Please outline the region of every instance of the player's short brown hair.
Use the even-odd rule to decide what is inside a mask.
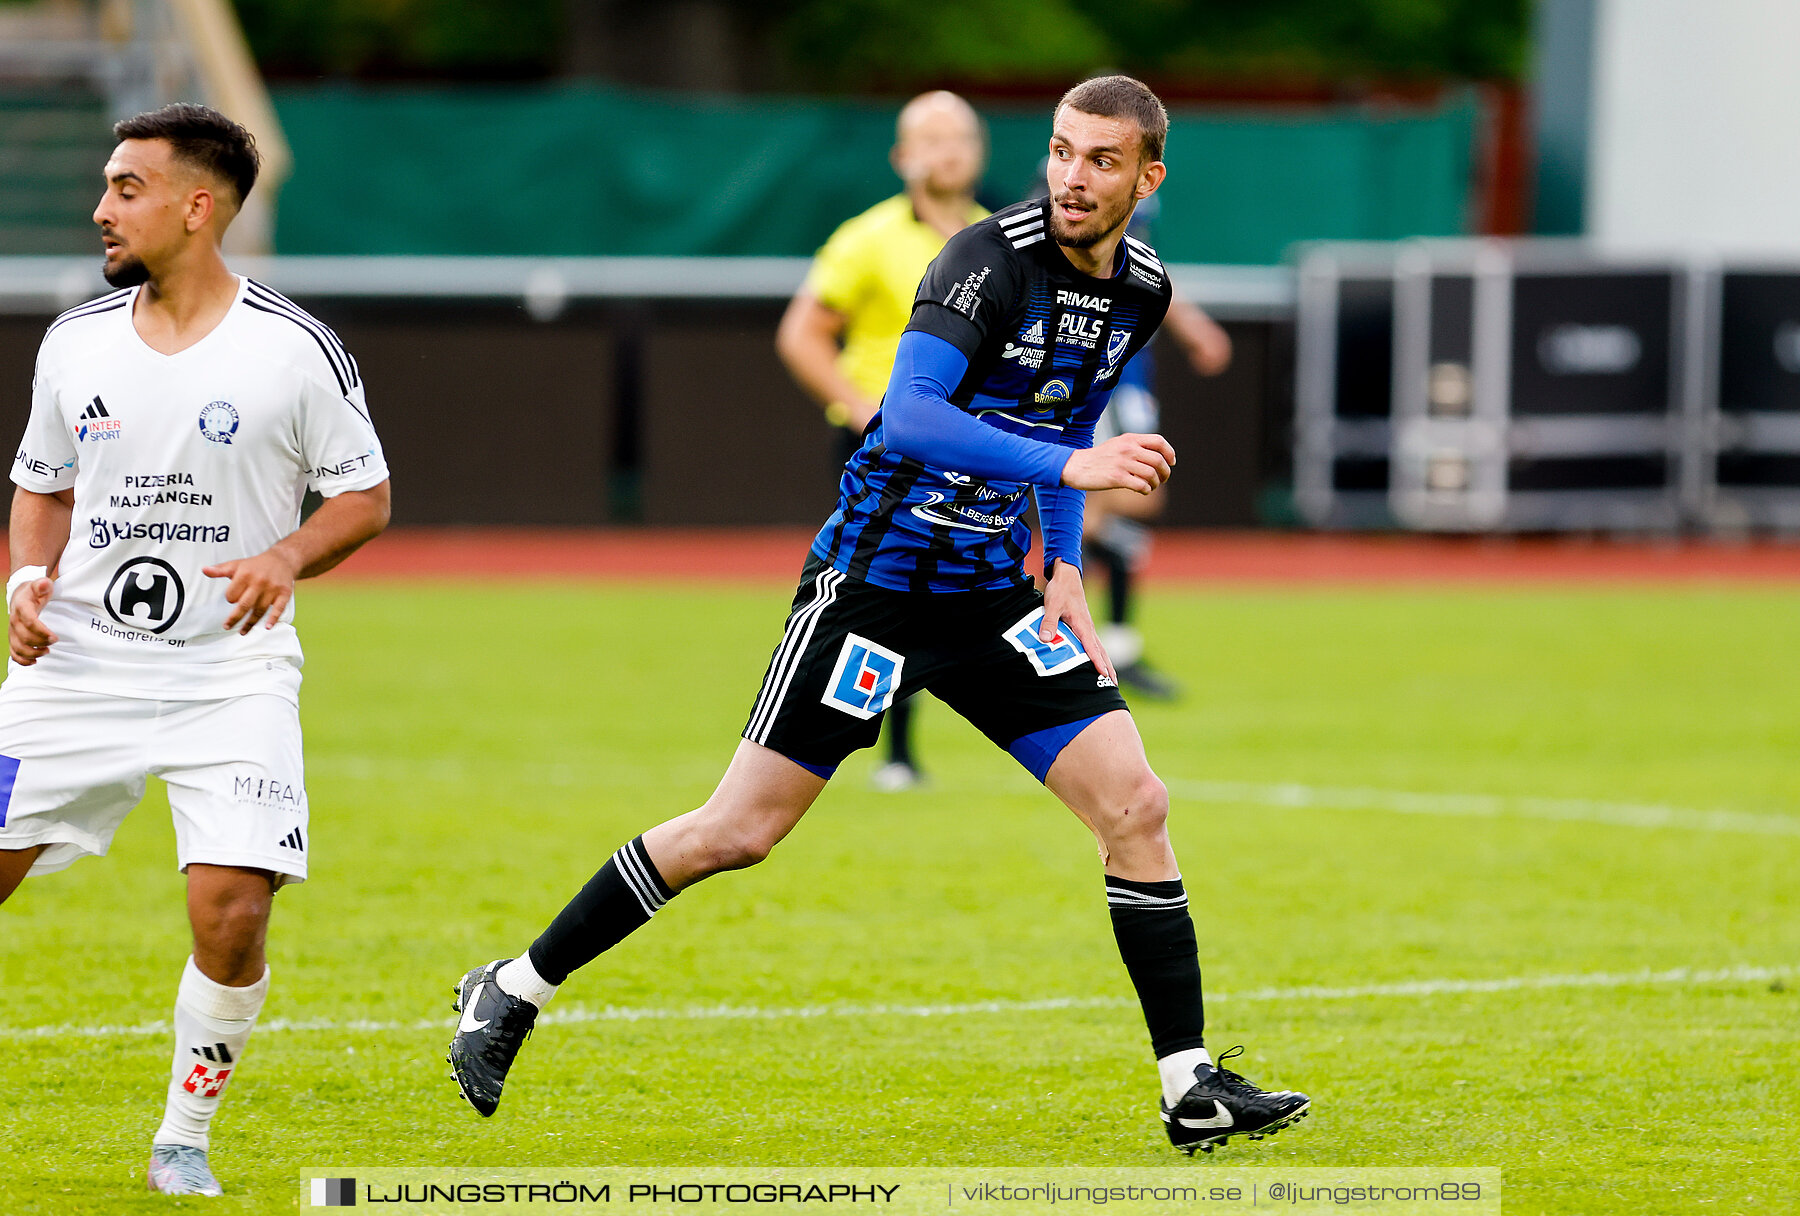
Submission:
[[[1137,79],[1123,75],[1109,75],[1084,81],[1067,91],[1056,106],[1056,113],[1066,106],[1099,117],[1129,119],[1137,123],[1142,134],[1143,150],[1148,161],[1161,161],[1168,129],[1168,117],[1164,105],[1148,87]]]
[[[175,103],[116,122],[112,131],[117,140],[165,140],[177,157],[233,187],[240,205],[256,182],[261,160],[253,135],[246,128],[209,107],[193,103]]]

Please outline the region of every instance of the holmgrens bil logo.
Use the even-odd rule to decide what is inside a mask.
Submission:
[[[239,426],[239,414],[229,402],[215,401],[206,405],[199,414],[198,425],[203,436],[212,442],[230,446]]]
[[[109,582],[103,600],[108,614],[122,625],[160,635],[170,628],[178,618],[184,605],[185,592],[175,568],[167,562],[153,557],[139,557],[124,563]]]

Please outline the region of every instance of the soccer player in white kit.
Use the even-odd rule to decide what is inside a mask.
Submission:
[[[103,199],[94,214],[105,246],[105,277],[120,290],[65,312],[48,329],[38,356],[29,422],[13,465],[8,673],[0,692],[0,902],[28,876],[62,870],[84,854],[100,855],[154,773],[167,783],[194,942],[176,991],[172,1075],[147,1174],[151,1188],[171,1193],[220,1194],[207,1159],[209,1123],[240,1060],[270,982],[263,949],[274,890],[307,877],[308,822],[297,699],[303,658],[291,620],[294,581],[327,571],[384,528],[389,512],[388,474],[355,364],[331,331],[275,292],[226,269],[219,241],[254,183],[259,159],[249,132],[207,107],[180,103],[117,123]],[[302,525],[301,501],[310,486],[325,499]]]

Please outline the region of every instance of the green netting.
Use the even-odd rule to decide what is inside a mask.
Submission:
[[[635,93],[584,85],[532,89],[283,88],[274,97],[297,163],[281,200],[277,248],[287,254],[809,255],[840,221],[898,189],[887,160],[895,108],[885,104]],[[1176,113],[1166,158],[1171,168],[1155,238],[1164,256],[1177,261],[1271,263],[1295,240],[1451,235],[1465,230],[1475,109],[1463,99],[1435,111],[1376,117],[1354,110],[1286,115],[1264,111]],[[1038,106],[1028,111],[986,110],[994,146],[984,196],[1006,202],[1026,190],[1044,153],[1049,114]]]

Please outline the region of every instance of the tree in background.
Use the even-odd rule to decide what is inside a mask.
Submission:
[[[1523,72],[1529,35],[1530,0],[936,0],[791,0],[773,5],[757,0],[746,8],[787,10],[773,17],[795,78],[818,88],[853,87],[875,80],[903,89],[942,79],[1037,84],[1104,67],[1133,72],[1153,80],[1271,77],[1295,81],[1366,78],[1515,79]]]
[[[552,75],[559,67],[565,0],[235,0],[235,7],[253,51],[264,72],[275,77],[318,76],[372,78],[534,79]]]
[[[640,84],[830,92],[911,91],[942,81],[1041,90],[1103,67],[1133,72],[1157,82],[1263,80],[1297,83],[1363,80],[1518,79],[1527,55],[1531,0],[677,0],[648,6],[637,0],[236,0],[242,23],[260,62],[271,75],[379,78],[522,79],[598,73]]]

